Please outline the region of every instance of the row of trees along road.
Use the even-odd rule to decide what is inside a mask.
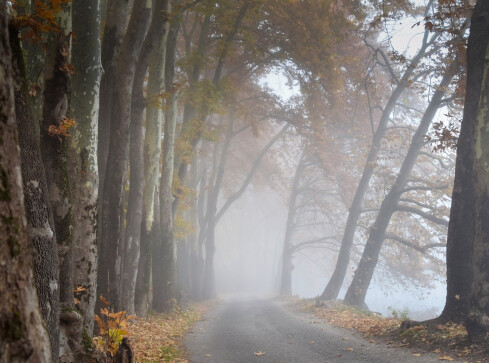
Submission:
[[[0,349],[2,361],[89,361],[101,358],[93,347],[94,315],[108,300],[110,309],[145,316],[150,308],[158,312],[170,312],[176,304],[185,304],[187,296],[197,300],[216,297],[214,262],[216,247],[216,227],[230,207],[254,184],[266,184],[282,193],[292,178],[280,276],[281,294],[292,294],[293,257],[310,249],[326,251],[335,269],[320,298],[336,299],[344,282],[351,279],[344,301],[361,307],[378,264],[386,275],[399,279],[409,277],[425,287],[433,275],[442,274],[446,247],[447,303],[438,321],[465,321],[471,338],[485,340],[488,319],[487,290],[488,177],[487,172],[487,66],[484,62],[489,38],[489,2],[479,0],[474,7],[461,0],[431,0],[423,7],[406,6],[402,1],[393,1],[388,10],[374,1],[345,1],[239,0],[41,0],[0,3],[0,160],[1,268]],[[401,53],[381,38],[392,30],[391,22],[406,18],[416,19],[413,29],[421,29],[421,41],[416,52]],[[300,89],[297,95],[286,101],[262,84],[264,77],[278,70]],[[463,105],[463,114],[455,161],[452,150]],[[434,122],[441,112],[452,117],[452,123]],[[358,267],[353,275],[347,274],[350,261]]]

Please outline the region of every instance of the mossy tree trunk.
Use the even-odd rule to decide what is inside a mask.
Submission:
[[[84,325],[87,333],[91,336],[94,326],[94,313],[96,300],[97,258],[97,226],[98,204],[98,173],[97,156],[98,132],[99,90],[101,73],[100,19],[99,0],[72,0],[73,18],[73,30],[76,35],[73,41],[72,50],[72,63],[75,69],[72,80],[71,116],[75,119],[76,127],[70,140],[69,164],[70,168],[70,183],[73,193],[73,202],[76,212],[73,218],[75,222],[73,256],[76,273],[73,278],[74,286],[86,289],[75,296],[80,302],[77,307],[83,315]]]
[[[0,2],[0,162],[0,276],[0,292],[2,296],[2,304],[0,304],[0,361],[16,363],[27,362],[51,362],[49,337],[43,323],[36,294],[32,268],[32,258],[26,230],[22,188],[21,163],[17,141],[17,128],[15,115],[13,74],[11,63],[11,53],[9,44],[7,23],[8,15],[6,2]]]
[[[34,278],[42,315],[46,325],[51,345],[51,357],[58,357],[59,351],[59,294],[58,255],[54,225],[49,199],[45,173],[40,154],[38,131],[35,125],[36,121],[32,116],[29,99],[24,63],[17,30],[14,26],[9,26],[10,43],[13,57],[12,62],[14,72],[15,92],[15,107],[18,131],[21,160],[22,178],[24,193],[24,201],[27,225],[27,233],[33,254]]]

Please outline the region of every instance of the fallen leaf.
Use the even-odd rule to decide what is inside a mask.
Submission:
[[[441,356],[437,359],[440,360],[453,361],[454,359],[452,357],[448,356]]]
[[[207,357],[211,357],[211,355],[209,354],[204,355]]]
[[[413,353],[412,355],[418,357],[422,355],[419,353]]]
[[[347,351],[353,351],[353,348],[349,347],[351,348],[346,348]]]
[[[254,355],[257,356],[261,356],[265,355],[265,353],[260,351],[258,352],[254,352]]]
[[[316,344],[314,343],[316,342],[312,341],[308,344]]]

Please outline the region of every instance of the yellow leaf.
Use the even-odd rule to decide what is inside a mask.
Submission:
[[[413,353],[412,355],[418,357],[422,355],[419,353]]]
[[[454,359],[452,357],[448,356],[441,356],[437,359],[440,360],[453,361]]]
[[[349,347],[351,348],[346,348],[347,351],[353,351],[353,348]]]
[[[82,292],[87,291],[87,289],[81,286],[79,286],[74,289],[73,290],[74,293],[78,293]]]
[[[265,353],[260,351],[258,352],[254,352],[254,355],[257,356],[261,356],[265,355]]]

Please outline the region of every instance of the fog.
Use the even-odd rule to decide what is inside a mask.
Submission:
[[[216,227],[216,250],[215,261],[216,285],[220,299],[278,296],[282,252],[287,212],[287,206],[283,196],[268,187],[261,190],[251,188],[228,211]],[[406,312],[413,319],[428,319],[437,316],[443,308],[446,295],[446,284],[435,280],[432,287],[422,288],[400,286],[395,282],[382,280],[380,273],[376,273],[366,296],[366,303],[370,310],[380,313],[384,316],[390,316],[393,309],[399,312]],[[313,248],[299,253],[294,259],[294,269],[292,277],[292,289],[294,295],[304,298],[314,298],[321,294],[334,268],[336,254],[321,249]],[[343,298],[354,271],[355,263],[350,263],[348,276],[338,297]]]

